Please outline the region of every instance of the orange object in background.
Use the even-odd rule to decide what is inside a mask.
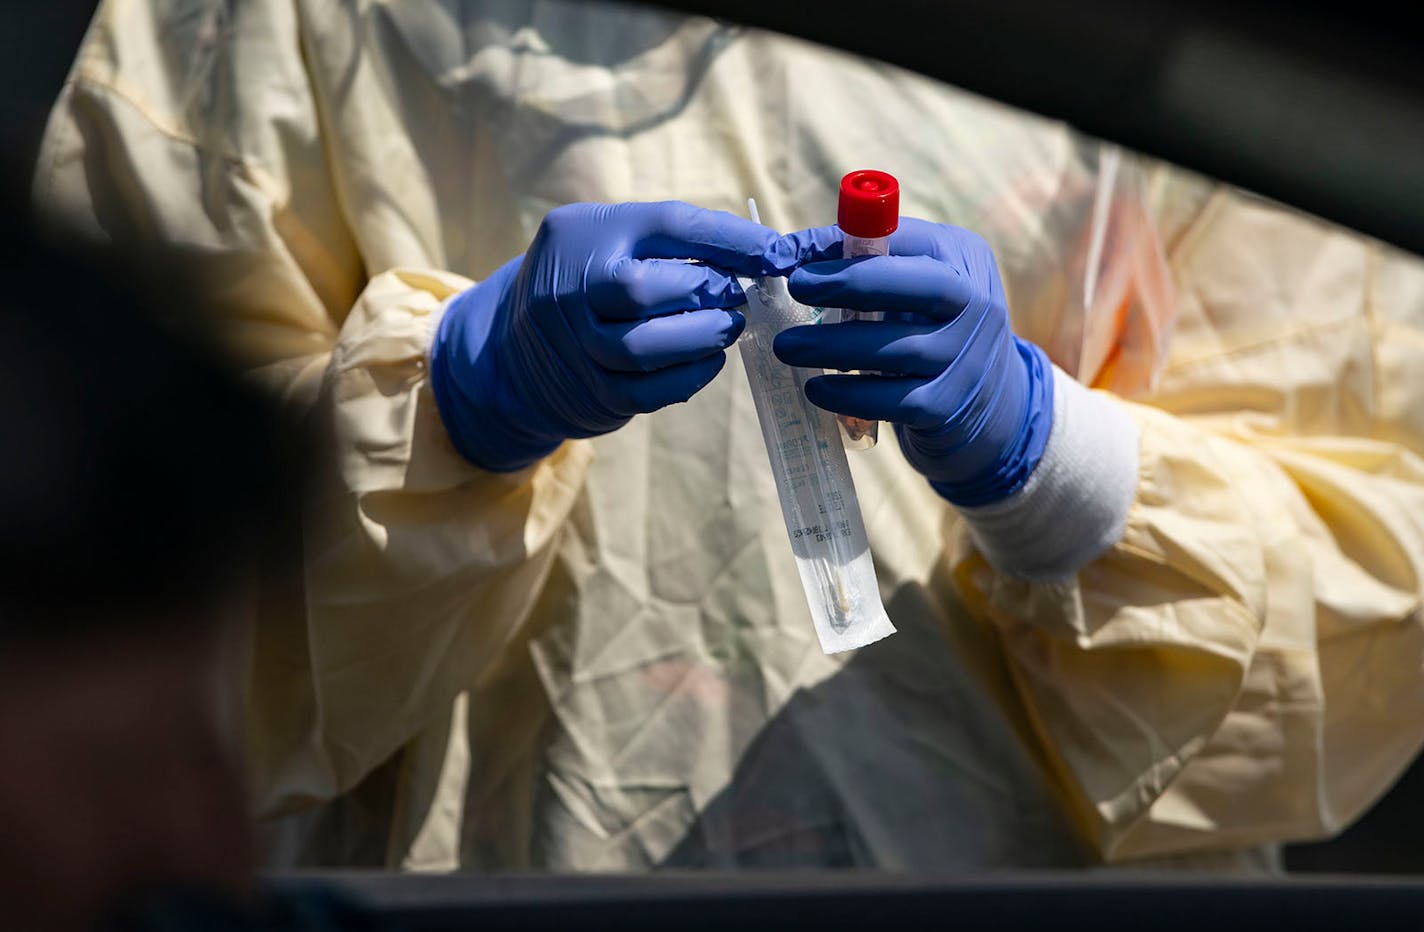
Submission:
[[[1056,365],[1089,387],[1108,389],[1128,399],[1151,391],[1166,357],[1177,305],[1156,223],[1149,208],[1142,168],[1136,157],[1107,144],[1064,165],[1060,176],[1032,175],[1000,192],[975,228],[989,240],[999,258],[1015,333],[1041,346]]]

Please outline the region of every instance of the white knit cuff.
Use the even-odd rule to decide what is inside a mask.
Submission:
[[[1002,502],[958,509],[967,520],[973,541],[995,569],[1018,578],[1044,582],[1065,580],[1121,539],[1138,484],[1139,433],[1133,420],[1110,400],[1094,393],[1054,366],[1054,420],[1043,457],[1023,488]]]

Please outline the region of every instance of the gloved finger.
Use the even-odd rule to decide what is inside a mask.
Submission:
[[[928,429],[943,422],[944,417],[931,409],[931,379],[911,377],[892,377],[861,374],[857,375],[826,375],[807,380],[805,392],[808,399],[817,406],[835,413],[871,420],[883,420]]]
[[[608,402],[618,413],[628,415],[653,412],[672,404],[686,401],[712,381],[726,364],[726,353],[720,352],[706,358],[645,373],[609,372],[604,387]]]
[[[803,230],[780,236],[769,251],[770,262],[783,275],[804,264],[842,258],[844,234],[838,226],[832,225]]]
[[[898,320],[888,320],[879,322],[865,321],[792,327],[777,335],[772,348],[779,360],[791,366],[846,370],[860,369],[907,375],[930,376],[938,374],[955,355],[949,338],[940,333],[941,324]]]
[[[912,217],[902,217],[897,229],[890,237],[889,243],[890,255],[897,256],[932,256],[938,258],[947,258],[943,255],[947,241],[951,238],[947,234],[960,231],[956,228]]]
[[[791,295],[804,304],[846,308],[855,310],[918,313],[935,319],[950,320],[960,314],[976,294],[976,286],[951,265],[926,256],[874,256],[810,264],[795,271],[789,278],[788,285]]]
[[[798,231],[781,236],[773,246],[770,254],[772,264],[785,274],[803,265],[844,258],[843,246],[844,234],[838,225],[830,225]],[[890,254],[906,256],[917,255],[940,256],[946,226],[911,217],[904,217],[890,239]]]
[[[741,313],[719,309],[704,309],[634,321],[594,321],[583,342],[590,356],[605,369],[624,372],[647,372],[694,361],[721,351],[733,344],[743,331],[746,321]]]
[[[590,306],[601,317],[627,320],[638,319],[696,309],[737,307],[746,303],[745,293],[735,278],[708,265],[670,260],[640,260],[623,257],[589,273],[585,287]]]
[[[777,233],[769,228],[725,211],[714,211],[675,201],[655,203],[619,205],[619,219],[631,223],[637,231],[632,253],[635,258],[690,259],[701,260],[728,271],[750,276],[769,274],[766,256],[779,237]]]

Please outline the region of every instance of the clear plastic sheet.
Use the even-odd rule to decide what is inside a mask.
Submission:
[[[747,281],[748,323],[739,344],[790,541],[822,649],[828,654],[861,647],[895,632],[882,604],[861,512],[835,416],[809,403],[803,390],[807,379],[819,375],[820,371],[786,366],[776,358],[771,347],[776,335],[788,327],[816,322],[818,312],[791,299],[785,279],[770,277]]]

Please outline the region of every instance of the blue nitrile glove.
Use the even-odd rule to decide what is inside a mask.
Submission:
[[[816,405],[843,415],[893,422],[906,459],[951,503],[969,507],[1001,500],[1022,487],[1043,455],[1053,420],[1053,374],[1044,351],[1013,336],[994,255],[982,238],[963,229],[906,218],[890,239],[890,256],[841,259],[841,232],[835,226],[808,230],[785,237],[778,250],[794,252],[801,266],[789,278],[790,293],[801,303],[887,313],[884,322],[862,321],[791,328],[778,336],[773,347],[780,360],[794,366],[874,372],[820,376],[807,382],[806,395]]]
[[[668,203],[573,204],[549,212],[525,256],[511,261],[452,301],[435,334],[431,354],[431,382],[441,417],[457,450],[475,465],[494,471],[513,471],[547,456],[566,439],[590,437],[616,430],[633,416],[686,400],[711,382],[725,364],[724,350],[739,337],[746,320],[736,309],[746,298],[733,273],[762,276],[778,238],[774,231],[731,214]]]

